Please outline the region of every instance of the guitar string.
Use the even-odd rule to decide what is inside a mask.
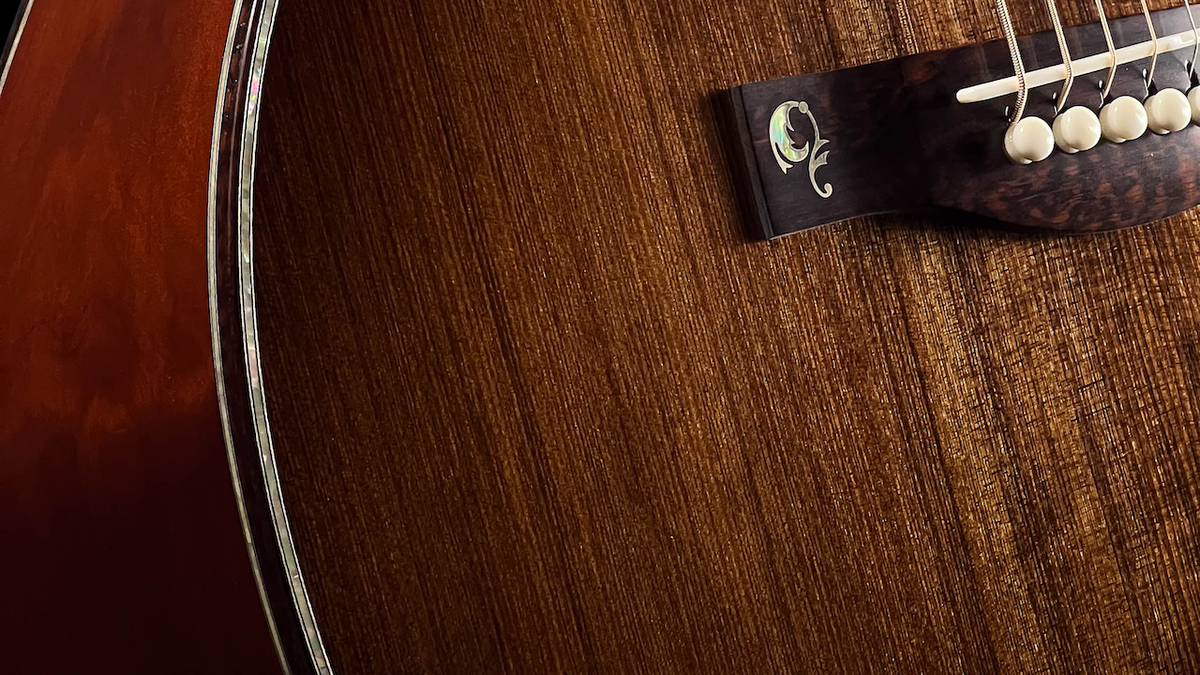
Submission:
[[[1016,103],[1009,119],[1010,127],[1015,127],[1023,116],[1028,96],[1028,88],[1025,69],[1020,52],[1019,45],[1006,0],[996,0],[997,10],[1004,35],[1010,52],[1019,87]]]
[[[1198,28],[1191,10],[1189,0],[1183,0],[1184,5],[1193,31],[1194,46],[1192,58],[1187,65],[1187,72],[1189,79],[1189,88],[1194,78],[1197,56],[1200,55],[1200,28]]]
[[[1192,81],[1191,88],[1200,87],[1200,34],[1200,23],[1196,20],[1189,0],[1181,0],[1189,18],[1188,30],[1159,38],[1147,1],[1141,0],[1139,4],[1145,5],[1142,14],[1152,39],[1117,49],[1103,0],[1093,0],[1108,52],[1101,52],[1071,62],[1076,80],[1085,74],[1106,70],[1108,75],[1098,80],[1103,104],[1108,102],[1119,65],[1151,58],[1150,68],[1144,69],[1142,74],[1153,87],[1157,72],[1157,62],[1163,54],[1193,46],[1193,58],[1181,62]],[[1063,81],[1066,68],[1062,63],[1033,70],[1025,69],[1019,52],[1015,50],[1015,31],[1004,30],[1014,65],[1014,75],[963,88],[955,96],[960,103],[974,103],[1017,94],[1021,104],[1021,88],[1025,89],[1024,103],[1028,103],[1030,89]],[[1013,25],[1006,2],[996,1],[1001,28]],[[1015,118],[1017,110],[1024,111],[1021,105],[1005,107],[1004,116]]]
[[[1018,82],[1018,97],[1010,118],[1010,126],[1014,126],[1023,116],[1028,98],[1028,88],[1023,60],[1020,54],[1018,41],[1006,0],[997,0],[997,8],[1002,30],[1009,48]],[[1063,86],[1055,101],[1055,114],[1059,115],[1065,106],[1074,81],[1073,60],[1070,54],[1056,0],[1047,0],[1047,6],[1066,72]],[[1109,71],[1103,83],[1102,102],[1109,96],[1117,67],[1116,50],[1102,0],[1095,0],[1096,5],[1111,60]],[[1143,73],[1148,94],[1152,85],[1161,49],[1146,0],[1139,0],[1146,20],[1153,49],[1149,70]],[[1189,78],[1194,72],[1195,64],[1200,48],[1200,32],[1197,28],[1187,0],[1183,0],[1197,40],[1192,59],[1189,63]]]
[[[1159,55],[1161,50],[1153,24],[1150,12],[1146,0],[1141,0],[1141,5],[1148,27],[1150,34],[1150,39],[1153,46],[1153,52],[1149,72],[1143,71],[1148,94],[1152,85]]]
[[[1111,61],[1110,67],[1107,75],[1101,84],[1102,88],[1101,105],[1108,99],[1118,65],[1116,50],[1108,20],[1104,9],[1102,0],[1095,0],[1096,5]]]
[[[1075,79],[1073,64],[1063,27],[1058,10],[1056,0],[1046,0],[1046,2],[1058,43],[1063,62],[1066,69],[1066,76],[1062,89],[1055,102],[1055,115],[1060,114],[1065,106]]]

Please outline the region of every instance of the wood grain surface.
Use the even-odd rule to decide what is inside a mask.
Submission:
[[[488,0],[319,2],[282,2],[265,86],[256,193],[257,274],[266,381],[288,508],[331,659],[337,673],[1189,673],[1200,672],[1200,407],[1200,223],[1193,212],[1137,231],[1074,238],[993,233],[967,218],[880,217],[858,220],[769,243],[748,240],[738,214],[710,96],[730,86],[999,38],[992,2],[981,0],[677,0]],[[1049,29],[1043,4],[1013,0],[1019,32]],[[1069,24],[1095,20],[1083,1],[1061,6]],[[1136,2],[1109,2],[1113,17],[1136,12]]]
[[[271,673],[280,669],[254,581],[227,464],[215,389],[207,294],[206,223],[209,154],[222,56],[234,3],[226,0],[37,0],[33,5],[0,100],[0,578],[0,673]]]

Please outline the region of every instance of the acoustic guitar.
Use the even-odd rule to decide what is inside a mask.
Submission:
[[[1200,243],[1195,9],[1177,1],[767,0],[640,2],[629,0],[25,0],[13,20],[0,88],[0,673],[1200,673]]]

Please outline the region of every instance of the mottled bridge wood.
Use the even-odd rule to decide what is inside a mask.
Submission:
[[[1047,160],[1027,167],[1009,163],[1002,148],[1006,110],[1016,96],[965,105],[955,100],[960,88],[1012,75],[1013,68],[1005,43],[997,42],[912,56],[836,71],[744,85],[730,90],[726,101],[736,150],[730,158],[743,182],[754,231],[775,238],[841,220],[879,213],[946,209],[965,212],[1009,228],[1084,233],[1119,229],[1149,223],[1182,212],[1200,203],[1195,174],[1200,164],[1200,130],[1195,125],[1166,137],[1148,133],[1139,140],[1120,145],[1103,142],[1096,148],[1073,156],[1057,151]],[[816,170],[816,183],[833,185],[833,195],[823,199],[811,184],[806,161],[784,174],[773,153],[768,128],[773,111],[785,101],[807,101],[828,144],[828,164]],[[1062,63],[1053,31],[1022,37],[1022,54],[1029,71]],[[1160,55],[1155,78],[1155,87],[1191,88],[1186,66],[1191,49]],[[1099,23],[1067,29],[1068,44],[1074,59],[1108,51]],[[1110,96],[1130,95],[1142,99],[1147,93],[1141,73],[1150,59],[1119,67]],[[1150,39],[1143,15],[1136,15],[1109,22],[1117,48]],[[1099,84],[1107,71],[1078,77],[1067,104],[1100,109]],[[1026,115],[1053,121],[1053,97],[1061,85],[1056,83],[1032,90]],[[1152,17],[1160,37],[1192,29],[1184,8],[1156,11]],[[795,144],[813,141],[813,131],[805,118],[793,114]]]

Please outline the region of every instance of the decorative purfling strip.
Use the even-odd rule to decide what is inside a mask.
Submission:
[[[208,243],[210,315],[218,398],[230,467],[252,565],[285,674],[331,675],[332,671],[309,598],[286,512],[267,412],[258,336],[253,273],[253,186],[262,82],[278,1],[274,0],[239,0],[236,4],[227,41],[215,120],[209,181]]]

